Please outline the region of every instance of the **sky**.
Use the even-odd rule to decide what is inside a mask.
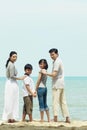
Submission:
[[[14,0],[16,1],[10,0],[2,0],[4,1],[0,1],[0,76],[5,76],[5,64],[7,59],[8,59],[10,51],[14,50],[17,51],[18,56],[17,60],[15,64],[18,71],[18,75],[20,76],[24,74],[24,70],[23,68],[26,63],[29,63],[33,65],[33,71],[32,76],[37,76],[38,74],[39,69],[38,62],[41,58],[43,58],[47,59],[49,66],[48,72],[51,72],[52,66],[52,60],[50,57],[49,53],[49,49],[53,48],[57,48],[59,52],[59,54],[62,59],[64,65],[65,75],[66,76],[87,76],[87,0]]]

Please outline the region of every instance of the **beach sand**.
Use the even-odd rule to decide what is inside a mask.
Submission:
[[[0,121],[0,130],[13,130],[11,129],[16,130],[87,130],[87,121],[74,121],[76,120],[72,121],[71,121],[70,125],[69,123],[61,122],[51,122],[47,123],[49,122],[44,122],[42,123],[36,120],[32,121],[34,122],[23,122],[19,121],[14,123],[8,123]]]

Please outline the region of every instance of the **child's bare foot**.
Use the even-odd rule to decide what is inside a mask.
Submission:
[[[48,119],[48,123],[49,122],[52,120]]]
[[[22,119],[21,122],[25,122],[25,119]]]
[[[58,120],[52,119],[51,118],[50,122],[58,122]]]
[[[52,122],[54,122],[54,119],[49,120]]]
[[[41,123],[45,121],[44,120],[40,120]]]

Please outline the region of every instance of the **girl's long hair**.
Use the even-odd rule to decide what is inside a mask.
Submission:
[[[10,60],[10,57],[15,54],[17,54],[17,52],[13,51],[11,51],[9,55],[9,57],[7,61],[6,62],[5,68],[6,66],[6,69]]]

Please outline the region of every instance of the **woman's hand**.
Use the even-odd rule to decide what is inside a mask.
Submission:
[[[20,80],[24,80],[27,76],[25,75],[21,77],[20,76]]]

